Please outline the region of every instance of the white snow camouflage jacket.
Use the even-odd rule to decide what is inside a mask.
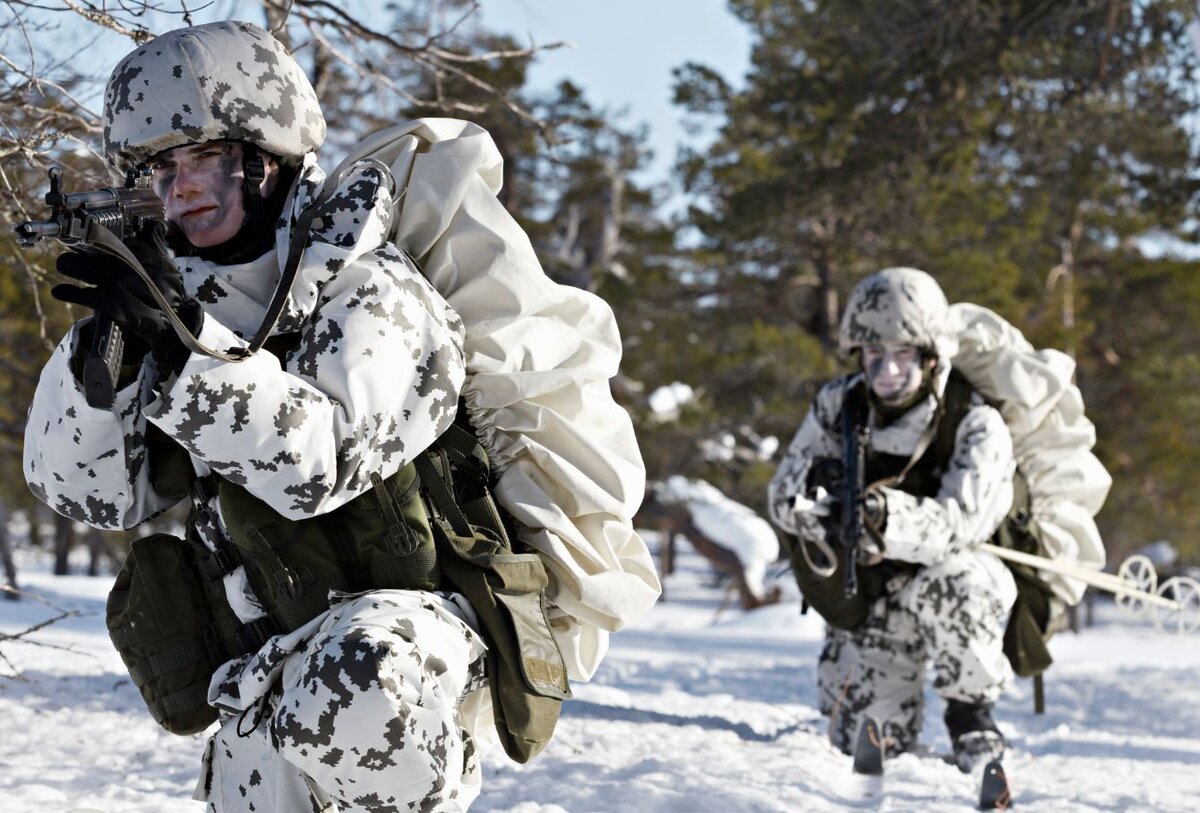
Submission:
[[[500,159],[489,136],[466,122],[429,120],[408,125],[431,136],[409,149],[422,160],[394,183],[379,163],[354,163],[331,179],[338,191],[323,204],[276,332],[299,331],[300,343],[281,360],[264,351],[237,365],[193,354],[175,379],[159,383],[148,364],[108,411],[90,408],[68,367],[80,327],[64,338],[43,371],[26,429],[25,472],[33,492],[62,514],[102,529],[131,528],[170,506],[149,487],[145,445],[147,420],[188,449],[199,474],[211,471],[238,483],[290,519],[333,511],[366,489],[373,472],[389,477],[448,427],[460,395],[500,477],[496,498],[525,525],[521,536],[544,556],[551,578],[552,624],[572,678],[587,679],[604,656],[608,635],[651,607],[659,589],[652,562],[630,519],[643,494],[644,473],[628,416],[612,399],[607,385],[621,357],[615,322],[606,304],[586,292],[557,285],[545,276],[524,234],[497,200]],[[322,185],[323,174],[311,154],[301,169],[276,236],[276,250],[241,266],[218,266],[190,256],[179,260],[186,287],[206,310],[200,341],[215,348],[240,346],[257,329],[286,259],[291,226]],[[236,574],[225,584],[232,604],[244,621],[260,614],[244,580]],[[423,266],[423,276],[388,237],[398,241]],[[222,532],[215,525],[198,529],[203,539]]]
[[[989,540],[1012,505],[1015,464],[1011,435],[1000,413],[975,394],[973,404],[957,428],[955,450],[942,476],[939,492],[933,497],[914,496],[895,488],[881,488],[888,509],[883,539],[884,557],[924,565],[936,565],[949,555]],[[815,459],[842,456],[841,411],[845,393],[862,379],[862,373],[835,378],[820,389],[811,408],[791,442],[769,486],[769,509],[776,524],[790,533],[800,534],[805,520],[793,510],[797,495],[808,497],[808,474]],[[873,426],[869,441],[872,451],[910,457],[937,407],[931,394],[886,427]],[[943,364],[936,373],[939,395],[944,390],[950,368]]]

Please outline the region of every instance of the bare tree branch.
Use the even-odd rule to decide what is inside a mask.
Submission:
[[[54,610],[58,614],[15,633],[0,632],[0,644],[9,643],[16,643],[67,652],[78,655],[88,655],[75,647],[50,643],[45,641],[34,640],[30,636],[68,618],[81,617],[85,614],[78,610],[67,610],[57,607],[42,597],[30,592],[19,590],[8,585],[0,585],[0,592],[15,595],[24,598],[31,598]],[[0,658],[12,672],[8,677],[20,678],[19,671],[7,656],[0,652]]]

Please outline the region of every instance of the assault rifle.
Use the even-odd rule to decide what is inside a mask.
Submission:
[[[62,192],[62,173],[59,167],[49,169],[50,190],[44,196],[45,203],[53,209],[49,220],[19,222],[14,228],[20,246],[30,247],[47,238],[55,239],[68,246],[88,253],[129,254],[125,245],[151,221],[165,221],[163,203],[150,187],[150,173],[130,171],[124,187],[109,187],[67,194]],[[111,321],[97,316],[93,323],[93,339],[82,369],[85,397],[90,406],[104,409],[113,405],[125,341],[121,329]]]
[[[868,425],[856,425],[852,409],[842,409],[843,445],[843,471],[841,501],[841,540],[845,553],[843,592],[845,598],[852,598],[858,593],[857,559],[859,542],[865,529],[865,513],[863,496],[866,486],[866,456],[870,438],[870,429]]]

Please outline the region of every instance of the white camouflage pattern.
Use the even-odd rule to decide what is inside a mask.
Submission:
[[[281,43],[260,27],[247,22],[223,21],[168,32],[135,49],[116,66],[106,87],[104,110],[104,151],[108,162],[122,173],[163,150],[214,140],[247,141],[278,157],[295,160],[317,149],[325,139],[326,125],[317,97],[304,72]]]
[[[879,720],[889,755],[910,750],[918,741],[922,727],[927,664],[932,664],[933,688],[942,699],[993,703],[1013,679],[1012,669],[1002,650],[1003,635],[1017,591],[1011,572],[994,554],[965,550],[950,556],[937,565],[924,567],[911,578],[900,576],[890,582],[887,594],[876,602],[862,627],[852,632],[828,628],[818,667],[819,708],[829,719],[831,744],[845,752],[851,752],[860,722],[868,716]]]
[[[37,496],[64,516],[104,529],[132,528],[170,506],[150,487],[144,443],[148,420],[189,451],[200,473],[211,471],[245,488],[285,516],[295,520],[331,511],[365,491],[374,472],[386,479],[422,451],[451,424],[464,377],[461,321],[401,252],[383,240],[390,215],[390,189],[379,168],[367,164],[345,178],[314,223],[312,240],[277,331],[299,329],[299,343],[281,360],[262,350],[241,364],[192,354],[177,377],[159,382],[150,364],[143,367],[136,381],[121,390],[111,411],[89,408],[69,368],[79,328],[61,342],[44,369],[30,410],[25,447],[26,479]],[[179,260],[186,288],[206,312],[199,341],[215,348],[245,347],[244,337],[257,328],[280,272],[278,252],[241,266],[220,266],[192,257]],[[296,187],[295,209],[301,207],[322,176],[311,160]],[[286,226],[277,239],[286,242]]]
[[[102,529],[134,527],[171,506],[150,484],[145,434],[151,422],[189,451],[197,473],[213,472],[242,486],[285,516],[296,520],[331,511],[365,491],[375,473],[387,479],[437,438],[452,423],[465,374],[460,319],[402,253],[384,239],[391,214],[392,185],[386,170],[368,162],[345,174],[318,216],[279,329],[299,330],[299,341],[281,360],[265,350],[238,364],[192,354],[177,376],[161,382],[148,362],[107,411],[88,406],[69,366],[80,328],[65,336],[43,371],[30,412],[25,445],[25,471],[31,490],[60,513]],[[294,738],[305,723],[321,731],[323,709],[348,719],[380,713],[357,711],[385,696],[404,703],[411,728],[403,732],[407,761],[370,760],[359,755],[349,771],[356,788],[345,788],[343,773],[314,774],[301,741],[293,751],[277,735],[268,753],[245,754],[253,743],[222,728],[224,747],[250,760],[266,785],[227,761],[216,771],[215,810],[246,810],[233,794],[266,793],[256,811],[292,811],[296,777],[314,794],[353,800],[344,810],[456,810],[451,794],[467,803],[478,787],[469,727],[453,704],[424,709],[429,682],[407,678],[396,666],[407,659],[440,673],[447,685],[468,686],[478,654],[451,657],[444,650],[455,637],[467,638],[461,621],[425,625],[421,642],[376,644],[398,654],[364,664],[358,644],[374,627],[354,622],[339,643],[325,641],[318,651],[329,668],[309,674],[308,703],[287,708]],[[200,341],[215,347],[245,346],[244,338],[257,328],[280,274],[280,251],[241,266],[219,266],[191,257],[179,260],[186,287],[206,310]],[[241,567],[225,578],[226,592],[241,621],[263,616]],[[197,516],[196,533],[212,549],[228,542],[215,498]],[[322,181],[321,171],[309,157],[285,213],[298,213]],[[385,625],[397,634],[415,623],[427,607],[384,607]],[[401,789],[425,782],[425,797],[374,802],[372,783]],[[350,727],[335,747],[381,750],[368,729]],[[270,675],[285,681],[304,659],[295,655]],[[279,639],[272,639],[257,655],[258,662],[278,661]],[[291,217],[284,217],[276,242],[286,245]],[[427,782],[433,769],[447,771],[438,783]],[[278,806],[267,806],[278,784]],[[220,764],[224,749],[211,753]]]
[[[1013,498],[1012,479],[1015,469],[1011,437],[1001,415],[976,395],[972,406],[957,428],[955,450],[942,475],[939,493],[932,497],[918,497],[888,486],[877,489],[887,500],[887,520],[883,540],[887,558],[923,565],[935,565],[952,554],[988,540],[1008,512]],[[803,526],[818,527],[792,511],[796,495],[808,496],[808,476],[813,460],[842,456],[840,413],[845,392],[863,379],[860,373],[835,379],[821,388],[769,485],[768,502],[772,520],[787,532],[797,535]],[[887,426],[873,426],[869,443],[872,451],[909,457],[934,414],[937,405],[931,393]],[[950,369],[943,364],[935,374],[939,395],[944,389]]]
[[[863,279],[853,290],[845,308],[839,330],[839,351],[846,355],[869,344],[905,344],[934,349],[940,358],[950,359],[957,348],[947,324],[949,305],[938,283],[927,273],[918,269],[897,267],[884,269]]]
[[[882,552],[885,558],[922,565],[915,576],[896,576],[888,582],[886,594],[876,601],[864,626],[852,633],[830,629],[817,671],[822,711],[831,718],[830,736],[836,746],[848,752],[864,714],[879,718],[895,752],[913,745],[920,731],[926,663],[933,662],[935,690],[943,697],[975,702],[993,701],[1012,679],[1011,668],[1002,650],[1003,634],[1017,592],[1011,573],[994,555],[975,550],[975,546],[989,539],[1008,512],[1013,497],[1012,480],[1015,469],[1011,437],[1000,414],[978,396],[957,429],[955,450],[942,475],[937,495],[918,497],[887,486],[880,489],[888,505]],[[823,532],[819,523],[793,509],[796,496],[812,497],[806,481],[814,460],[842,455],[840,412],[846,391],[862,381],[861,373],[835,379],[822,387],[769,485],[769,507],[773,521],[786,531],[803,537]],[[932,393],[887,426],[872,425],[871,450],[909,457],[937,408]],[[943,391],[950,369],[943,363],[935,374],[938,394]]]
[[[362,811],[372,813],[465,811],[479,792],[481,776],[474,740],[459,706],[472,692],[485,691],[483,640],[462,617],[465,611],[448,596],[410,591],[376,591],[358,595],[335,595],[332,611],[288,636],[279,636],[257,654],[229,662],[213,679],[209,700],[221,711],[222,725],[210,740],[195,798],[207,801],[209,811]]]

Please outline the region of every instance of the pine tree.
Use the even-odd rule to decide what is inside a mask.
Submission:
[[[1035,343],[1074,350],[1087,404],[1101,431],[1100,454],[1118,476],[1112,504],[1121,508],[1100,515],[1110,548],[1117,552],[1160,527],[1160,535],[1184,537],[1200,506],[1169,470],[1150,461],[1167,418],[1147,403],[1156,398],[1150,369],[1169,369],[1173,387],[1190,382],[1189,358],[1127,343],[1155,331],[1165,312],[1188,306],[1156,299],[1179,290],[1175,273],[1136,251],[1136,238],[1152,229],[1180,234],[1195,210],[1194,148],[1184,127],[1198,101],[1190,81],[1198,64],[1187,29],[1197,16],[1190,2],[1124,5],[1106,0],[1070,0],[1068,3],[915,0],[734,0],[731,6],[756,37],[746,86],[735,91],[718,75],[699,64],[678,71],[677,100],[693,115],[716,116],[720,135],[704,153],[689,156],[681,167],[696,201],[691,220],[705,237],[695,276],[704,290],[704,341],[712,367],[696,367],[701,387],[740,385],[726,407],[741,410],[757,433],[788,437],[805,411],[815,383],[828,374],[839,301],[859,277],[888,265],[914,265],[934,273],[952,300],[966,299],[991,307],[1023,328]],[[1153,482],[1175,510],[1164,515],[1134,498],[1139,482]],[[1123,432],[1118,416],[1133,403],[1146,432]],[[1171,328],[1194,347],[1193,318]],[[762,336],[780,337],[773,350],[779,363],[757,366],[758,357],[776,360]],[[1148,362],[1133,371],[1125,360],[1134,353]],[[1133,287],[1154,299],[1126,300]],[[762,495],[739,495],[761,505]]]

